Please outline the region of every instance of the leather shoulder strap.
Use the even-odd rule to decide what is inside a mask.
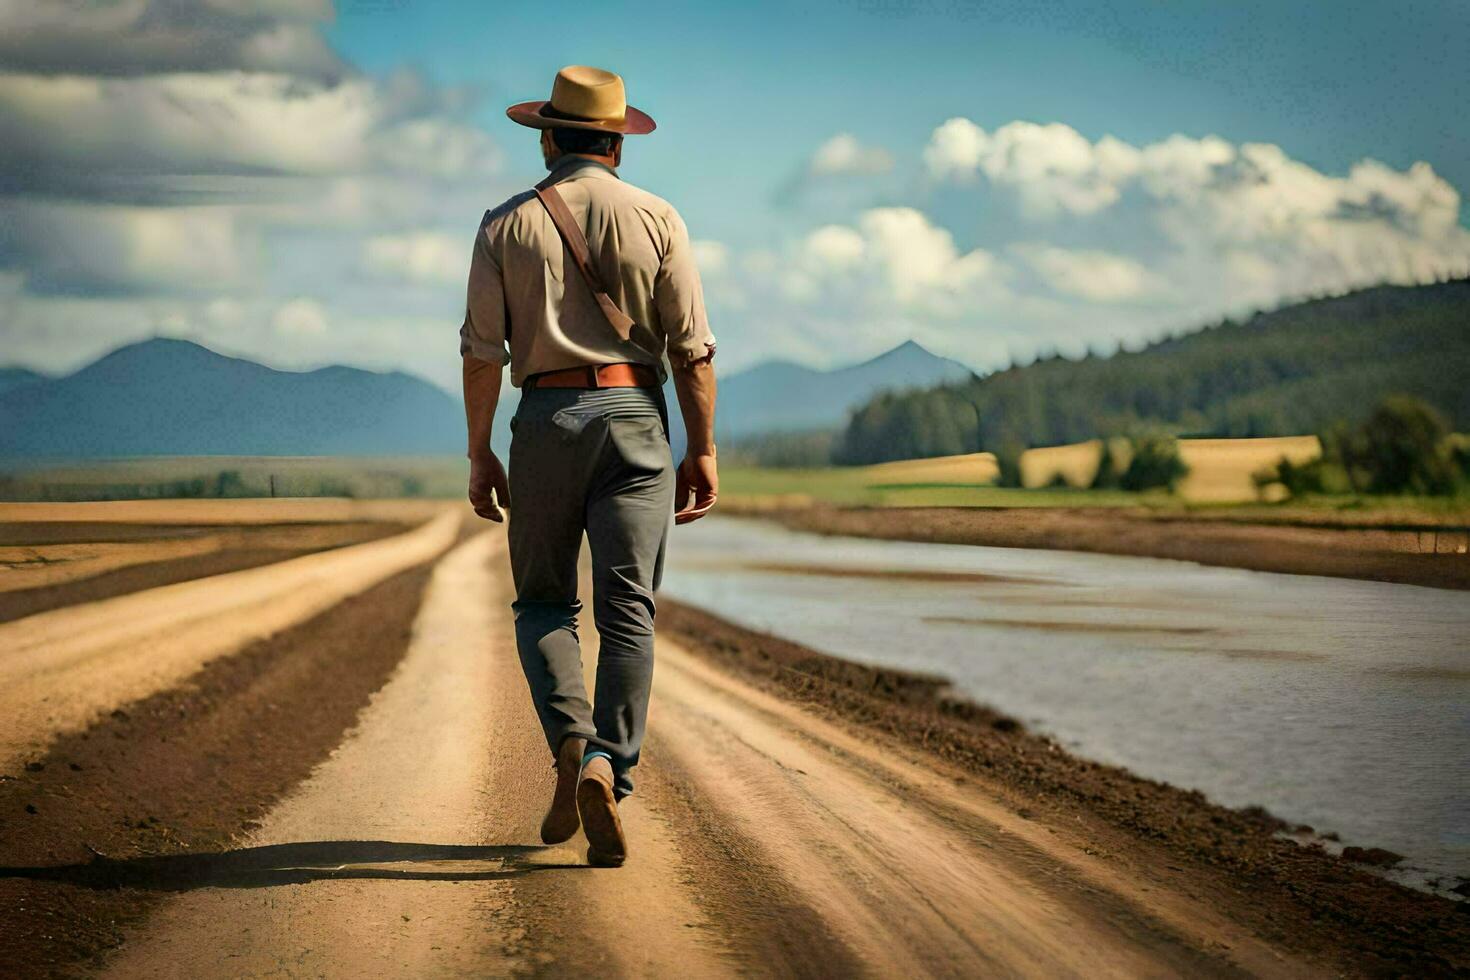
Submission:
[[[554,185],[536,185],[535,192],[551,218],[609,324],[622,342],[628,340],[635,321],[626,315],[610,296],[592,262],[586,237]]]

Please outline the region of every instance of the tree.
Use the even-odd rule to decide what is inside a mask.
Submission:
[[[1180,480],[1188,473],[1188,468],[1180,456],[1177,441],[1171,436],[1160,433],[1152,433],[1133,438],[1131,460],[1119,479],[1119,484],[1123,489],[1135,491],[1159,488],[1166,488],[1172,491]]]
[[[1451,457],[1462,481],[1470,480],[1470,438],[1463,435],[1451,435],[1448,440],[1448,446]]]
[[[1329,462],[1322,456],[1300,463],[1294,462],[1288,457],[1283,455],[1276,464],[1252,475],[1252,479],[1259,491],[1279,483],[1290,497],[1298,497],[1308,494],[1320,494],[1326,492],[1328,483],[1327,472]]]
[[[1368,491],[1375,493],[1409,493],[1440,495],[1454,493],[1458,475],[1448,438],[1450,430],[1443,417],[1421,400],[1405,395],[1393,395],[1385,399],[1362,426],[1350,437],[1340,442],[1338,451],[1343,454],[1343,464],[1350,470],[1358,470],[1366,475]]]
[[[995,453],[998,467],[997,487],[1018,488],[1024,486],[1020,462],[1026,446],[1011,437],[1004,440]]]
[[[1089,488],[1094,490],[1105,489],[1115,489],[1119,487],[1121,474],[1118,462],[1112,448],[1111,439],[1103,438],[1100,443],[1099,459],[1097,469]]]

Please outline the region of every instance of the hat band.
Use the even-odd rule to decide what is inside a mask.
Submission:
[[[626,113],[621,117],[593,117],[576,115],[556,108],[549,100],[541,107],[541,115],[556,119],[561,119],[569,121],[590,122],[620,122],[626,119]]]

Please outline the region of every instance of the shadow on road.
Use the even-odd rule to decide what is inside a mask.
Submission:
[[[571,854],[564,849],[521,845],[457,845],[370,841],[320,841],[268,845],[221,852],[114,859],[101,855],[84,864],[30,867],[0,867],[0,876],[59,882],[99,889],[131,888],[178,892],[202,888],[254,888],[300,884],[329,879],[353,879],[470,881],[515,878],[536,870],[584,868],[585,864],[563,859]],[[456,867],[379,867],[383,864],[428,865],[453,862]]]

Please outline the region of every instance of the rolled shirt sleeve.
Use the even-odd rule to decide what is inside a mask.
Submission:
[[[467,289],[466,312],[460,332],[460,352],[491,363],[508,364],[506,301],[502,271],[492,252],[487,235],[490,214],[487,212],[478,229],[473,249]]]
[[[702,288],[687,228],[681,217],[671,209],[669,217],[669,243],[654,283],[654,304],[667,340],[668,357],[672,365],[681,367],[714,356],[716,340],[709,326]]]

